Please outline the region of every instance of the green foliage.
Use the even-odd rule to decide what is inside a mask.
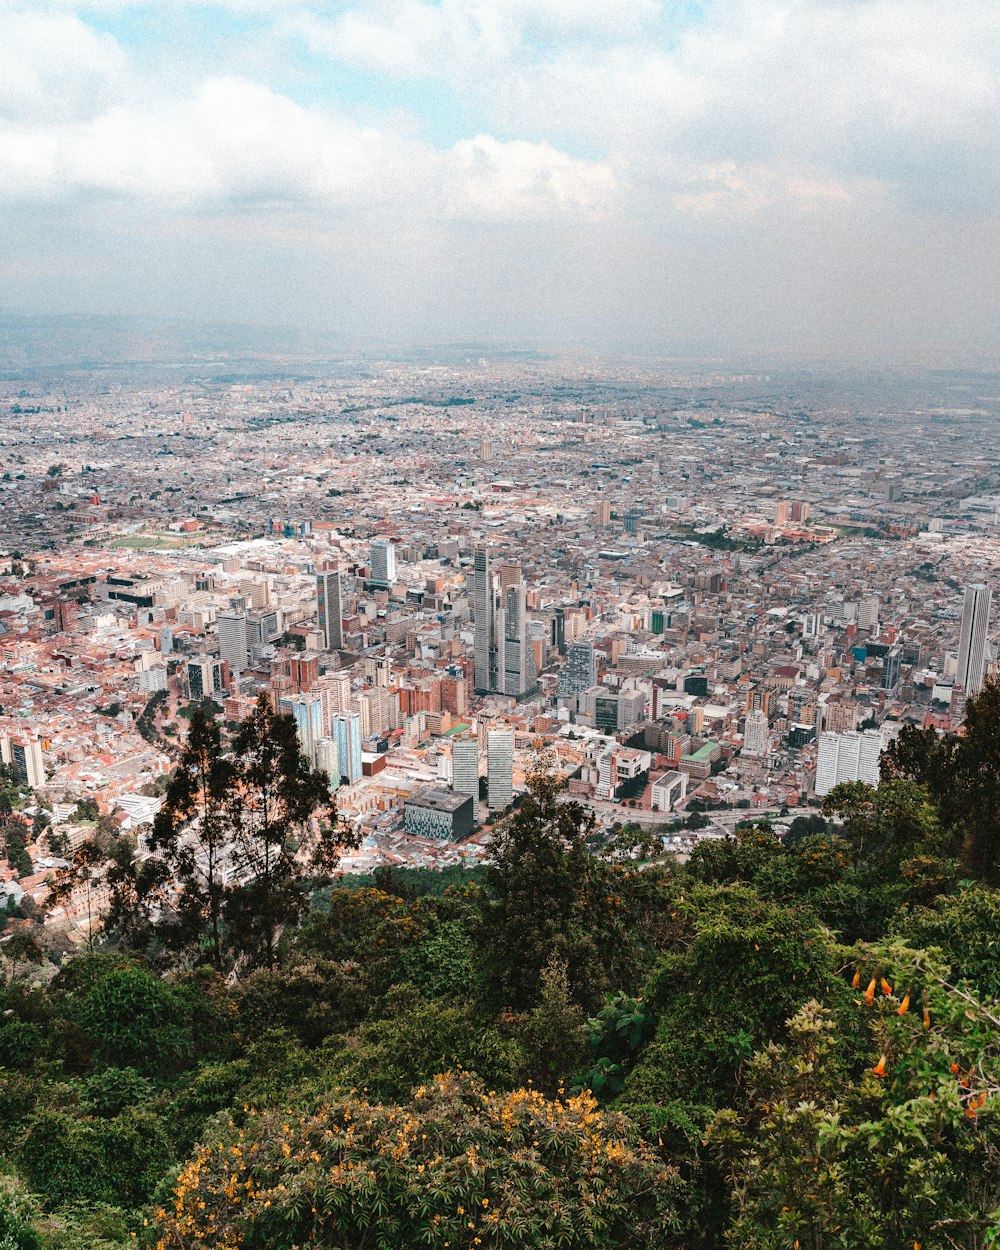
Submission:
[[[682,1100],[717,1106],[736,1096],[739,1070],[757,1047],[782,1035],[785,1022],[804,1001],[828,993],[835,979],[836,947],[808,908],[769,903],[747,886],[732,886],[712,891],[700,888],[687,903],[692,912],[693,938],[684,952],[665,956],[648,989],[657,1023],[655,1034],[626,1082],[625,1103],[642,1104]]]
[[[190,1004],[180,990],[137,965],[129,964],[108,970],[83,995],[76,1012],[78,1023],[92,1043],[96,1064],[107,1067],[129,1067],[146,1076],[159,1077],[182,1070],[192,1060],[194,1049]]]
[[[0,1175],[0,1250],[42,1250],[36,1226],[42,1212],[36,1201],[13,1176]]]
[[[406,1105],[381,1105],[359,1097],[322,1103],[307,1113],[255,1115],[242,1130],[200,1150],[180,1174],[175,1208],[162,1216],[160,1250],[181,1250],[208,1232],[217,1246],[239,1244],[285,1250],[303,1246],[350,1246],[487,1245],[510,1250],[601,1250],[628,1245],[636,1250],[665,1250],[679,1245],[678,1180],[621,1117],[599,1113],[589,1095],[552,1103],[533,1090],[498,1096],[470,1076],[448,1075],[417,1089]]]
[[[16,1152],[16,1164],[34,1190],[43,1195],[47,1210],[73,1202],[102,1202],[135,1208],[147,1201],[172,1159],[172,1150],[164,1124],[154,1113],[131,1109],[111,1119],[84,1119],[56,1109],[45,1109],[33,1117]]]
[[[429,1080],[435,1074],[455,1068],[474,1072],[492,1088],[512,1088],[523,1061],[518,1047],[495,1026],[478,1020],[470,1004],[423,999],[413,986],[397,986],[387,995],[379,1018],[368,1020],[359,1037],[352,1040],[334,1060],[341,1086],[367,1087],[383,1097],[402,1098],[412,1086]]]
[[[572,994],[582,1006],[596,1005],[605,986],[605,973],[591,928],[606,894],[600,887],[603,866],[588,851],[585,841],[593,826],[593,816],[575,802],[562,802],[559,783],[549,775],[535,774],[521,806],[497,825],[490,846],[490,858],[477,937],[483,994],[497,1006],[519,1011],[537,1004],[543,970],[555,959],[566,964]]]

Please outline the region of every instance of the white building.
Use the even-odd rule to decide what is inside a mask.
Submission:
[[[745,723],[744,744],[742,751],[743,755],[762,757],[767,755],[771,746],[771,737],[767,713],[762,709],[754,709],[747,714]]]
[[[249,665],[248,622],[246,612],[236,609],[229,609],[219,613],[217,620],[220,658],[229,665],[231,673],[236,676],[246,671]]]
[[[339,786],[341,781],[339,754],[336,741],[330,737],[323,737],[318,741],[316,753],[318,769],[327,776],[331,790],[335,791]]]
[[[371,555],[370,562],[371,572],[370,581],[378,585],[387,587],[396,581],[396,555],[394,546],[390,541],[376,540],[371,543]]]
[[[479,748],[476,738],[462,738],[453,743],[451,761],[452,771],[452,788],[455,793],[470,795],[478,801],[479,791]]]
[[[651,793],[651,805],[653,810],[668,812],[673,810],[686,795],[687,789],[687,774],[676,771],[668,771],[654,780]]]
[[[835,786],[846,782],[861,781],[873,786],[878,786],[880,778],[879,757],[883,747],[883,735],[878,729],[872,729],[861,732],[852,731],[839,734],[826,732],[820,735],[815,788],[816,796],[823,797]]]
[[[488,805],[491,810],[500,810],[509,806],[513,798],[513,765],[514,735],[512,731],[503,729],[489,729],[487,736],[487,765]]]

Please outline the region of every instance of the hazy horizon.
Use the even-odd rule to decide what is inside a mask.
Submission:
[[[217,0],[194,4],[138,0],[0,0],[0,307],[11,314],[161,317],[340,334],[352,342],[491,342],[539,349],[694,353],[965,364],[996,361],[1000,326],[1000,135],[997,131],[999,10],[966,0],[942,8],[923,0],[681,0],[347,0],[343,3]]]

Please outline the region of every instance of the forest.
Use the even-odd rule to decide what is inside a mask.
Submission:
[[[132,840],[100,828],[51,887],[54,900],[93,889],[97,902],[83,942],[70,952],[54,952],[40,917],[8,917],[0,950],[0,1250],[192,1250],[402,1250],[409,1247],[565,1250],[983,1250],[1000,1242],[1000,945],[1000,686],[988,682],[956,737],[907,726],[883,757],[881,786],[842,784],[779,835],[750,816],[732,838],[703,840],[683,864],[627,833],[597,848],[590,813],[567,797],[542,758],[523,801],[497,824],[485,867],[473,872],[380,870],[372,880],[335,877],[341,830],[327,790],[298,753],[292,723],[261,706],[229,741],[212,717],[197,711],[142,858]]]

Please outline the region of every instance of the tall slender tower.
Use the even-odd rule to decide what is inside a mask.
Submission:
[[[343,631],[342,627],[343,613],[341,574],[337,570],[318,573],[316,580],[317,606],[319,627],[323,631],[327,650],[340,650],[343,646]]]
[[[962,687],[968,696],[975,696],[982,688],[984,676],[986,655],[986,643],[992,597],[990,588],[981,582],[966,586],[961,627],[956,684]]]
[[[480,547],[474,552],[475,636],[474,645],[474,684],[476,693],[488,693],[493,690],[491,657],[495,650],[493,633],[494,627],[493,590],[489,556],[485,548]]]

